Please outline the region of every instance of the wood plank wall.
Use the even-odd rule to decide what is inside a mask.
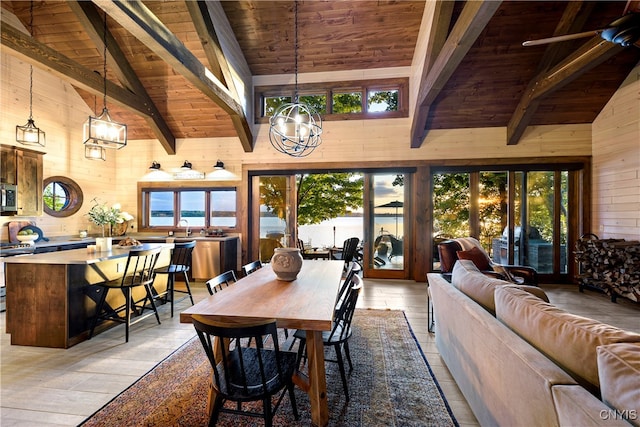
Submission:
[[[640,240],[640,63],[632,72],[593,123],[593,210],[592,231],[602,238],[623,238],[629,240]]]
[[[36,125],[46,133],[46,146],[42,148],[28,147],[46,153],[43,157],[43,177],[63,175],[74,179],[82,189],[84,197],[84,205],[78,213],[68,218],[55,218],[45,215],[35,218],[16,218],[4,216],[0,218],[0,240],[7,241],[7,222],[16,219],[33,221],[48,236],[75,236],[80,229],[87,229],[91,232],[98,233],[97,227],[93,231],[85,214],[91,206],[91,200],[96,197],[107,203],[118,202],[125,191],[116,186],[117,166],[117,156],[110,152],[106,162],[97,162],[84,159],[84,147],[82,141],[84,123],[92,112],[72,87],[42,70],[33,67],[33,118]],[[1,76],[0,140],[2,144],[20,146],[15,140],[15,126],[25,124],[29,115],[29,65],[3,52],[0,58],[1,66]],[[102,100],[98,99],[97,103],[101,111]]]

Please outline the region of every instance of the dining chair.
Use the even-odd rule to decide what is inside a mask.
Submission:
[[[336,300],[336,310],[340,307],[345,296],[346,291],[351,286],[353,286],[353,275],[360,275],[362,272],[362,267],[356,262],[351,262],[344,280],[341,285]]]
[[[235,273],[232,269],[211,279],[206,282],[206,286],[211,296],[212,295],[234,283],[238,281]]]
[[[152,287],[155,277],[155,266],[162,248],[158,247],[150,249],[130,250],[121,278],[96,284],[101,288],[101,295],[96,308],[96,313],[92,321],[89,336],[89,340],[93,335],[96,326],[99,320],[108,320],[125,323],[125,341],[128,342],[130,326],[144,319],[154,313],[159,325],[160,320],[152,291]],[[107,295],[112,288],[121,291],[124,296],[124,304],[117,307],[109,307],[106,303]],[[145,298],[136,301],[132,290],[139,287],[145,288]],[[143,315],[145,309],[154,312]],[[131,322],[131,315],[136,314],[135,320]],[[119,313],[124,313],[123,318]]]
[[[160,274],[167,275],[167,287],[166,292],[162,293],[156,295],[156,299],[163,297],[165,301],[170,300],[171,304],[171,317],[174,317],[174,302],[178,302],[186,298],[190,298],[192,306],[194,302],[189,283],[188,274],[191,264],[191,259],[192,253],[196,245],[196,241],[184,242],[175,243],[172,253],[170,265],[156,269],[156,274]],[[182,274],[184,278],[186,290],[178,289],[175,288],[175,275]],[[177,301],[175,301],[175,292],[186,294],[184,297]]]
[[[330,346],[334,348],[336,355],[336,359],[324,359],[327,361],[337,363],[339,368],[343,385],[346,401],[349,401],[349,395],[348,386],[342,352],[344,351],[346,357],[349,364],[350,372],[353,368],[348,343],[348,341],[352,334],[352,330],[351,325],[359,294],[362,288],[363,281],[358,275],[354,274],[351,279],[351,284],[348,288],[347,294],[335,312],[332,330],[322,332],[324,346]],[[293,336],[301,341],[298,349],[297,362],[296,366],[300,366],[306,346],[306,331],[297,330]]]
[[[356,237],[352,237],[343,241],[343,246],[341,251],[337,251],[333,254],[333,258],[337,260],[343,260],[345,263],[345,270],[348,268],[349,264],[354,261],[359,261],[356,257],[357,252],[360,239]]]
[[[260,260],[256,260],[252,262],[242,266],[243,274],[246,276],[254,272],[259,269],[263,266],[262,262]]]
[[[279,407],[286,392],[288,393],[295,419],[299,419],[294,391],[293,377],[296,367],[297,357],[295,353],[280,350],[275,319],[262,320],[252,323],[227,323],[214,321],[205,316],[193,315],[192,321],[213,370],[212,379],[212,386],[216,393],[209,425],[215,425],[221,412],[233,414],[264,418],[265,426],[272,426],[273,418]],[[242,402],[263,401],[263,412],[242,411]],[[224,407],[226,401],[237,402],[237,407]],[[269,339],[274,344],[267,348],[261,343]],[[257,346],[242,345],[242,342],[251,342],[254,338]],[[272,408],[272,396],[276,396],[280,394]],[[216,348],[216,343],[225,343],[221,347]]]

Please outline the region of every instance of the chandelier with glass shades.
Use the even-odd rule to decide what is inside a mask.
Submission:
[[[29,117],[27,122],[24,126],[16,125],[16,141],[24,145],[45,146],[46,142],[45,132],[38,128],[35,124],[32,116],[33,94],[33,66],[30,65],[29,83],[30,81],[29,90]],[[30,2],[30,11],[29,32],[33,38],[33,1]]]
[[[127,145],[127,126],[111,119],[107,107],[107,78],[106,74],[107,34],[107,15],[105,11],[103,25],[103,109],[101,114],[96,117],[90,116],[83,128],[83,136],[85,147],[85,158],[93,160],[106,160],[105,149],[121,149]]]
[[[270,120],[269,138],[272,145],[277,151],[293,157],[304,157],[309,155],[321,144],[322,122],[320,115],[309,105],[299,102],[298,93],[298,3],[296,0],[294,8],[294,63],[295,85],[293,102],[284,104],[277,108]]]

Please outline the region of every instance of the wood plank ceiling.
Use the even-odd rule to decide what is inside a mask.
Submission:
[[[409,88],[418,94],[417,112],[413,118],[411,146],[418,148],[429,129],[508,126],[509,143],[516,144],[527,125],[591,123],[640,59],[640,47],[621,48],[597,37],[525,48],[522,41],[605,27],[628,10],[639,10],[637,2],[616,1],[578,2],[552,1],[508,1],[438,2],[432,22],[423,17],[424,1],[393,1],[329,0],[298,2],[299,41],[298,73],[411,66],[420,52],[415,52],[419,33],[433,23],[440,32],[429,45],[429,60],[420,87]],[[250,152],[254,143],[251,128],[239,107],[240,103],[225,71],[226,61],[220,55],[215,33],[224,31],[217,20],[211,33],[206,33],[207,7],[197,9],[202,3],[179,1],[145,1],[131,6],[109,0],[96,0],[97,9],[87,2],[34,1],[33,37],[20,38],[9,29],[17,24],[5,17],[14,13],[25,28],[29,28],[30,2],[2,0],[2,48],[34,65],[54,69],[48,61],[68,62],[78,70],[56,72],[71,82],[91,109],[102,109],[102,77],[91,71],[102,73],[102,8],[109,14],[108,25],[108,105],[113,119],[127,123],[130,139],[159,139],[169,154],[175,151],[175,138],[194,138],[239,136],[245,150]],[[293,1],[208,1],[210,9],[223,11],[252,75],[292,74],[294,70],[293,28],[294,5]],[[585,43],[590,50],[581,59],[569,57]],[[204,66],[213,71],[214,79],[203,77]],[[563,72],[552,70],[559,63]]]

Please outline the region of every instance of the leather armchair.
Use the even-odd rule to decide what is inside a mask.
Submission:
[[[470,249],[464,248],[458,239],[450,239],[442,242],[438,244],[438,251],[440,259],[441,273],[451,273],[455,263],[459,258],[457,252]],[[503,268],[514,278],[517,283],[538,286],[538,276],[537,271],[533,268],[528,266],[506,265],[498,264]],[[481,269],[482,273],[492,276],[507,280],[511,279],[506,277],[493,269],[494,264],[476,239],[472,238],[462,238],[466,246],[472,245],[479,248],[484,254],[488,265],[490,269]]]

